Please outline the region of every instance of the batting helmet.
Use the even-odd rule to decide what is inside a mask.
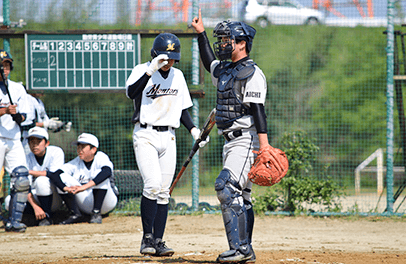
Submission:
[[[28,169],[24,166],[19,166],[15,168],[14,168],[11,174],[11,177],[19,177],[28,176],[29,174],[29,173]]]
[[[155,38],[152,49],[151,50],[151,57],[154,58],[161,54],[167,54],[169,58],[169,59],[173,59],[177,62],[180,61],[181,56],[180,49],[180,42],[178,38],[178,37],[173,34],[169,33],[161,33]]]
[[[10,70],[13,70],[13,60],[10,54],[6,51],[2,49],[0,49],[0,58],[2,62],[5,61],[9,61],[10,63]]]
[[[219,40],[213,44],[213,46],[216,56],[221,60],[226,60],[231,58],[231,55],[234,49],[231,43],[232,39],[239,41],[244,40],[246,43],[246,50],[248,54],[251,50],[253,40],[257,30],[243,22],[238,22],[227,20],[229,21],[224,21],[217,24],[213,32],[213,36]],[[222,38],[228,38],[230,41],[223,42]]]

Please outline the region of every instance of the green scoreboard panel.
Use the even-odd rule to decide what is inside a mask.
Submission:
[[[135,65],[140,63],[140,34],[89,34],[67,35],[48,34],[32,35],[25,34],[27,89],[50,90],[100,90],[125,89],[125,83]]]

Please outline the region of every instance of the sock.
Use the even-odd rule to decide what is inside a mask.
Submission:
[[[79,216],[81,216],[82,215],[80,211],[79,207],[76,202],[74,195],[69,193],[70,194],[60,194],[60,196],[63,200],[65,203],[65,204],[72,214]]]
[[[52,208],[53,194],[46,196],[37,196],[38,200],[39,200],[40,204],[41,207],[48,216],[50,218],[52,217],[52,213],[51,208]]]
[[[162,205],[163,204],[158,204],[157,207],[157,213],[155,218],[154,227],[154,237],[162,239],[165,229],[167,220],[168,210],[168,204]]]
[[[153,227],[157,212],[157,201],[155,200],[151,200],[147,198],[144,196],[142,196],[141,201],[141,216],[143,229],[144,235],[148,233],[153,233]]]
[[[107,192],[107,190],[105,189],[93,189],[93,193],[94,201],[93,211],[99,211],[100,213],[102,205]]]

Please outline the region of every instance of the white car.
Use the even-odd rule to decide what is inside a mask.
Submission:
[[[265,27],[270,24],[281,25],[312,25],[323,24],[325,21],[324,13],[317,10],[303,7],[302,5],[292,0],[249,0],[246,6],[244,18],[245,22],[250,23],[257,23],[261,27]]]

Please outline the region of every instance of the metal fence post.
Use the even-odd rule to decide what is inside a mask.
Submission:
[[[394,72],[394,0],[388,0],[387,27],[387,45],[386,49],[387,55],[387,100],[386,104],[387,116],[387,131],[386,135],[387,139],[387,159],[386,163],[387,171],[386,177],[387,183],[387,206],[386,210],[389,214],[393,213],[393,148],[394,126],[393,119],[394,121],[393,112],[394,90],[393,80]]]
[[[3,24],[4,26],[8,26],[11,24],[10,21],[10,4],[9,0],[3,0]],[[4,38],[3,41],[3,49],[9,53],[10,53],[10,39],[8,38]]]
[[[192,192],[192,210],[197,212],[199,201],[199,151],[194,156],[192,160]],[[192,84],[195,86],[199,85],[199,54],[197,38],[196,37],[192,39]],[[195,125],[199,125],[199,103],[197,98],[193,98],[193,121]],[[193,8],[192,17],[198,16],[198,0],[193,0]]]

